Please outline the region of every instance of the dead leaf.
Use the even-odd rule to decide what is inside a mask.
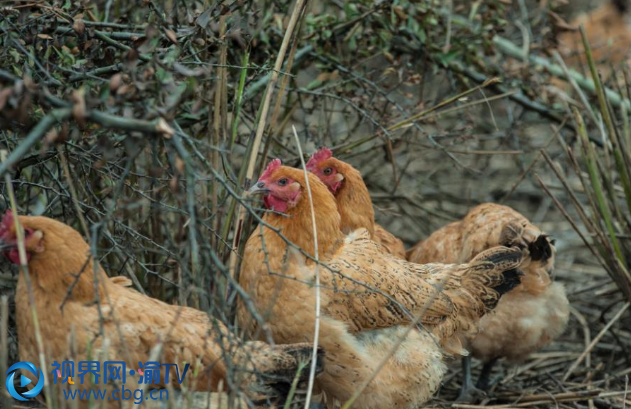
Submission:
[[[315,80],[322,82],[330,81],[333,80],[337,80],[339,77],[339,72],[340,71],[336,70],[335,71],[328,73],[330,72],[324,72],[318,75],[317,79]]]
[[[59,143],[63,143],[67,141],[70,133],[68,121],[64,121],[62,125],[60,130],[59,131],[59,135],[57,139],[58,144]]]
[[[8,99],[12,92],[12,88],[3,88],[5,89],[0,89],[0,112],[4,107]]]
[[[85,120],[87,112],[87,108],[85,100],[85,92],[83,88],[72,91],[72,99],[74,103],[72,111],[72,115],[82,129],[86,124]]]
[[[53,37],[47,34],[38,34],[37,37],[41,39],[50,40],[54,39],[53,38]]]
[[[393,67],[389,67],[385,69],[382,75],[385,76],[392,75],[396,75],[396,69],[393,68]]]
[[[178,174],[183,175],[185,174],[185,162],[178,156],[176,156],[175,161],[175,168],[178,173]]]
[[[54,126],[45,136],[45,142],[49,145],[53,144],[58,138],[59,137],[59,133],[57,129]]]
[[[177,176],[174,175],[172,179],[170,180],[169,184],[170,188],[173,193],[177,193],[179,189],[179,184],[178,186],[179,181]]]
[[[177,37],[175,32],[169,29],[165,29],[165,34],[168,39],[174,44],[176,45],[178,44]]]
[[[155,69],[151,66],[149,67],[143,71],[142,76],[142,77],[144,81],[148,81],[155,73]]]
[[[93,163],[94,168],[98,170],[103,168],[107,163],[104,159],[100,159]],[[103,190],[107,192],[103,195],[106,195],[114,189],[111,187],[107,187]]]
[[[175,134],[175,130],[170,126],[164,118],[160,118],[156,127],[157,132],[161,133],[164,138],[167,139],[171,139],[171,137]]]
[[[75,32],[80,35],[81,35],[84,33],[85,29],[85,24],[83,20],[79,19],[75,19],[73,24],[72,27]]]
[[[401,20],[406,21],[408,16],[407,15],[403,9],[403,8],[399,6],[396,6],[392,8],[395,13]]]
[[[161,178],[164,173],[164,168],[157,166],[153,167],[150,167],[148,170],[149,175],[154,178]]]
[[[552,11],[548,11],[548,14],[553,17],[555,26],[562,30],[573,31],[577,31],[578,27],[574,24],[569,23],[558,14]]]
[[[119,73],[114,75],[110,78],[109,85],[110,93],[115,93],[120,87],[123,84],[122,75],[123,74]]]
[[[138,52],[137,50],[132,48],[127,52],[126,59],[127,64],[132,65],[136,64],[138,60],[139,56]]]
[[[117,89],[116,94],[117,95],[121,96],[126,94],[130,94],[135,91],[133,90],[135,89],[134,85],[128,84],[126,84],[121,86]]]
[[[29,90],[31,92],[36,92],[37,90],[37,85],[30,75],[25,75],[23,78],[23,83],[27,90]]]

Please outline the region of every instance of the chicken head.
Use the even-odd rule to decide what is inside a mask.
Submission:
[[[267,209],[283,213],[296,205],[301,194],[302,190],[300,183],[279,171],[282,164],[280,159],[274,159],[267,167],[257,182],[248,192],[251,194],[258,194],[263,195],[264,204]]]
[[[323,147],[312,155],[306,165],[308,171],[315,174],[322,182],[326,184],[330,191],[335,194],[341,186],[345,176],[340,171],[339,166],[340,162],[332,156],[332,152],[329,148]]]
[[[19,254],[17,244],[18,240],[15,219],[11,210],[9,210],[4,215],[0,224],[0,249],[2,249],[4,256],[11,262],[15,264],[20,264]],[[24,230],[24,243],[26,251],[27,263],[34,253],[40,253],[44,251],[43,232],[34,228],[23,226]]]

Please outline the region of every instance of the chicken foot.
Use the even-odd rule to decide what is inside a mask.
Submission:
[[[462,358],[463,380],[460,394],[456,401],[456,402],[460,402],[473,403],[483,399],[487,396],[485,392],[473,385],[471,373],[471,356],[463,356]]]

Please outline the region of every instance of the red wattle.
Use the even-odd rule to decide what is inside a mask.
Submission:
[[[265,207],[268,209],[283,213],[287,210],[288,206],[287,202],[283,200],[277,198],[271,195],[268,195],[263,197]]]
[[[340,181],[335,183],[330,187],[333,194],[335,194],[340,187],[342,183],[342,181]]]
[[[5,257],[11,262],[18,265],[20,264],[19,252],[17,248],[14,248],[4,253]],[[30,254],[26,253],[27,263],[30,259]]]

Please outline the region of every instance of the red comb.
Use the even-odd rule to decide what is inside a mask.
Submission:
[[[307,164],[307,167],[311,167],[315,166],[320,162],[327,159],[331,158],[333,155],[331,150],[325,147],[324,147],[312,154]]]
[[[268,165],[264,171],[259,179],[266,179],[270,177],[273,171],[274,171],[279,168],[282,164],[281,160],[277,158],[278,159],[273,159]]]
[[[13,212],[9,209],[4,215],[0,223],[0,238],[5,236],[10,229],[14,222]]]

